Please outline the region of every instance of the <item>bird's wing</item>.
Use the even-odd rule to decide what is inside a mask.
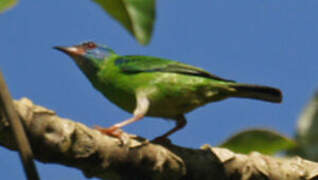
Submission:
[[[224,79],[208,72],[203,70],[203,69],[192,66],[178,62],[170,60],[155,57],[145,56],[122,56],[115,61],[115,65],[119,67],[123,72],[128,73],[152,72],[166,72],[183,74],[187,75],[198,76],[217,80],[231,82],[235,82],[231,80]]]

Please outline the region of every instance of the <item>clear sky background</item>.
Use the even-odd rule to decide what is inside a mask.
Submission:
[[[309,100],[318,86],[318,22],[318,0],[312,0],[246,0],[242,1],[232,0],[196,0],[157,0],[157,19],[152,41],[149,46],[143,47],[116,22],[112,19],[98,6],[90,0],[21,1],[18,6],[0,16],[0,67],[4,74],[12,94],[14,98],[28,97],[35,103],[54,110],[61,116],[76,120],[89,126],[98,125],[107,127],[132,116],[112,104],[93,88],[86,78],[68,56],[51,48],[56,45],[74,45],[86,40],[91,40],[110,46],[119,54],[139,54],[163,57],[177,60],[203,68],[219,76],[237,81],[278,87],[284,92],[283,104],[273,104],[259,101],[239,99],[231,99],[207,105],[187,114],[188,124],[184,129],[171,136],[173,143],[181,146],[197,148],[204,144],[217,145],[234,133],[252,127],[271,128],[289,136],[294,136],[297,118],[303,107]],[[144,120],[128,126],[124,130],[150,139],[162,134],[174,126],[173,122],[160,119],[146,118]],[[25,179],[17,154],[0,147],[0,170],[2,179]],[[75,169],[57,165],[37,163],[38,170],[43,180],[85,179],[81,172]]]

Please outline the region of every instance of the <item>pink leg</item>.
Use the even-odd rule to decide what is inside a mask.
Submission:
[[[147,98],[146,94],[142,91],[140,91],[139,93],[138,91],[136,98],[137,102],[137,106],[134,112],[134,116],[131,118],[122,122],[116,124],[108,128],[106,128],[96,127],[97,130],[104,134],[120,138],[122,133],[123,132],[119,129],[127,125],[142,119],[147,112],[149,107],[149,101]]]
[[[135,116],[129,119],[116,124],[108,128],[94,127],[103,134],[109,135],[112,136],[120,138],[121,134],[120,128],[121,128],[127,125],[137,121],[143,118],[145,116],[142,114],[138,114],[140,115],[135,115]]]

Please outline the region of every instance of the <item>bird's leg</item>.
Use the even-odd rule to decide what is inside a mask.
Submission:
[[[184,128],[187,123],[186,119],[185,119],[184,115],[180,115],[178,116],[177,116],[175,120],[176,120],[176,126],[172,129],[167,132],[161,136],[158,137],[153,140],[156,142],[161,142],[167,139],[167,137],[179,130],[183,128]]]
[[[149,107],[149,101],[145,93],[140,92],[142,93],[138,93],[136,98],[137,106],[135,110],[134,111],[134,115],[133,117],[129,119],[116,124],[108,128],[104,128],[96,127],[97,130],[104,134],[120,138],[122,131],[119,129],[127,125],[142,119],[147,112]]]

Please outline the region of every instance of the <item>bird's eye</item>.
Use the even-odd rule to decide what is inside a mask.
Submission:
[[[93,49],[97,47],[97,45],[93,42],[86,42],[88,43],[84,43],[83,46],[85,49]]]

